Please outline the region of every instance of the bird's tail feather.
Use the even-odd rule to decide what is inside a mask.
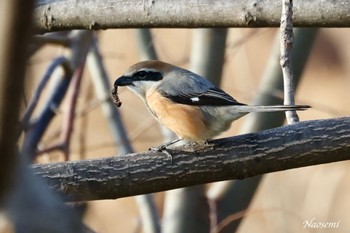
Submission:
[[[281,105],[263,106],[256,106],[242,105],[240,106],[235,106],[235,111],[238,112],[269,112],[288,111],[294,111],[292,110],[298,111],[302,111],[307,109],[311,107],[307,105]]]

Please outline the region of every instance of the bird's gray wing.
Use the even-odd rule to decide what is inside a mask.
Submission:
[[[166,83],[160,91],[162,95],[168,98],[174,102],[182,104],[200,106],[206,105],[207,106],[217,106],[240,105],[245,105],[237,101],[231,96],[222,90],[216,87],[209,81],[195,74],[191,74],[193,75],[184,77],[178,75],[171,80],[171,83],[167,84]]]

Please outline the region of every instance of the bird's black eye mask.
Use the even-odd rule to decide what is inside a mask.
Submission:
[[[132,80],[135,81],[159,81],[163,79],[163,74],[157,71],[147,70],[142,70],[137,72],[132,75]]]

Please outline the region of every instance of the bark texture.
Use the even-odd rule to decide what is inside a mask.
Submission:
[[[272,172],[295,168],[339,161],[350,159],[350,118],[339,118],[333,119],[308,121],[251,134],[247,134],[225,139],[216,140],[205,146],[178,147],[168,151],[172,154],[172,161],[166,153],[147,152],[131,154],[100,159],[36,165],[32,167],[35,173],[45,179],[49,186],[60,193],[65,194],[68,200],[80,201],[85,200],[111,199],[190,186],[217,181],[233,179],[239,179]]]
[[[41,32],[60,30],[83,29],[100,29],[123,28],[152,27],[179,27],[183,28],[206,27],[278,27],[280,23],[281,13],[281,1],[271,0],[237,0],[233,1],[221,0],[123,0],[116,1],[114,0],[105,0],[101,1],[91,0],[62,0],[58,1],[48,0],[39,0],[36,5],[34,15],[34,24],[36,29]],[[350,2],[346,0],[328,1],[309,0],[307,1],[300,0],[294,2],[294,26],[299,27],[350,27]]]

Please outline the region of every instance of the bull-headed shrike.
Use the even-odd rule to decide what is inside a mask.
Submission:
[[[250,106],[239,102],[222,90],[213,85],[210,81],[190,71],[170,64],[159,61],[152,60],[137,63],[131,66],[124,75],[117,79],[114,83],[114,90],[121,86],[126,86],[142,99],[153,116],[157,121],[174,132],[179,138],[155,149],[160,151],[166,149],[166,147],[182,139],[198,143],[203,143],[229,129],[233,121],[251,112],[271,112],[295,110],[305,110],[310,106],[302,105],[290,106],[286,105],[262,106]]]

